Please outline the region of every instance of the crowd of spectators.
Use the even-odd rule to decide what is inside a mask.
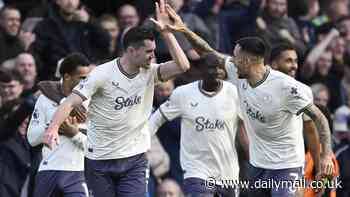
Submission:
[[[0,0],[0,196],[8,197],[31,196],[35,174],[40,159],[41,147],[30,147],[26,138],[26,130],[36,99],[40,93],[37,87],[38,81],[49,80],[60,80],[55,75],[56,67],[61,59],[74,52],[79,52],[87,56],[95,66],[120,55],[123,50],[123,37],[128,28],[139,25],[154,28],[149,19],[154,14],[153,1],[137,0],[107,0],[103,1],[83,0]],[[297,48],[299,68],[295,78],[312,87],[315,103],[329,109],[332,131],[334,152],[339,165],[340,176],[343,186],[336,194],[341,197],[350,197],[350,173],[349,169],[350,155],[350,0],[168,0],[167,2],[177,11],[189,28],[206,40],[212,47],[225,54],[231,54],[236,40],[246,36],[261,36],[272,49],[286,42]],[[180,120],[176,119],[162,126],[157,134],[159,141],[154,142],[159,149],[150,151],[149,158],[151,159],[150,196],[183,196],[181,189],[182,179],[182,172],[179,160],[180,134]],[[168,98],[174,88],[198,79],[198,71],[193,69],[171,81],[156,86],[154,104],[155,109]],[[176,37],[191,62],[195,62],[199,57],[195,50],[182,34],[176,33]],[[156,61],[162,62],[170,59],[170,54],[156,30]]]

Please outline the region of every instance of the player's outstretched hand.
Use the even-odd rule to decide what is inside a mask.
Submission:
[[[167,25],[166,27],[172,31],[177,31],[182,32],[186,30],[186,26],[179,15],[176,12],[169,4],[166,4],[166,10],[172,22],[172,23]]]
[[[321,171],[323,176],[326,177],[332,177],[333,175],[334,169],[334,165],[332,159],[331,154],[327,154],[329,155],[321,156],[320,160],[321,162]]]
[[[157,19],[151,18],[150,20],[155,24],[158,31],[162,32],[166,30],[167,30],[166,27],[167,25],[171,24],[171,20],[170,19],[167,10],[166,12],[165,4],[164,0],[160,0],[158,5],[157,1],[155,4],[156,12],[155,14],[156,18]]]
[[[47,146],[51,149],[53,149],[54,146],[59,144],[59,139],[58,128],[49,126],[46,130],[44,135],[43,138],[43,143],[46,147]]]
[[[316,193],[316,197],[319,197],[323,195],[325,191],[325,187],[319,187],[321,188],[315,187],[317,188],[313,188],[315,193]],[[323,179],[321,171],[317,171],[319,172],[316,172],[315,179],[315,181],[322,181]]]

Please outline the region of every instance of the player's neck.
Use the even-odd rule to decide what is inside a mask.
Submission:
[[[201,88],[205,91],[210,92],[216,92],[220,90],[222,83],[222,81],[220,80],[208,80],[204,79],[202,82]]]
[[[250,86],[255,87],[257,86],[265,80],[267,76],[269,71],[268,72],[268,67],[263,64],[258,64],[260,65],[253,65],[251,68],[251,70],[249,78],[247,79],[250,85]]]
[[[120,64],[122,65],[120,65],[125,72],[130,75],[134,75],[134,74],[139,72],[139,67],[130,63],[130,61],[128,61],[128,58],[124,56],[123,55],[120,59]]]
[[[66,97],[70,95],[72,91],[72,90],[68,85],[63,82],[61,85],[61,90],[64,96],[66,96]]]

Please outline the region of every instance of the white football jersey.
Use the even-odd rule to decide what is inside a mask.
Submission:
[[[148,129],[148,119],[151,114],[154,90],[154,85],[158,80],[158,70],[159,64],[151,64],[149,69],[140,69],[139,73],[132,76],[128,75],[122,68],[118,58],[97,67],[92,71],[86,79],[81,81],[74,89],[73,92],[79,95],[84,99],[90,99],[88,114],[88,130],[87,134],[88,140],[87,144],[86,157],[90,159],[101,160],[124,158],[146,152],[150,147],[150,135]]]
[[[282,169],[300,167],[304,166],[304,143],[302,131],[303,127],[302,117],[299,113],[307,106],[313,103],[313,98],[311,89],[307,86],[297,81],[293,78],[278,71],[268,68],[268,73],[265,78],[256,87],[251,87],[246,79],[238,79],[235,65],[227,58],[225,65],[228,73],[228,80],[237,86],[240,99],[240,105],[249,140],[250,163],[254,166],[267,169]]]
[[[72,138],[65,137],[67,136],[60,135],[60,144],[54,147],[52,150],[45,146],[43,147],[42,152],[43,158],[41,162],[39,167],[39,171],[47,170],[70,171],[84,171],[84,147],[86,143],[86,137],[83,133],[79,133]],[[32,146],[36,146],[42,143],[43,136],[45,132],[46,127],[49,125],[58,106],[58,104],[48,98],[44,95],[40,95],[36,103],[27,132],[27,137],[29,142]]]
[[[239,104],[237,90],[235,86],[227,82],[223,82],[220,90],[214,95],[209,95],[201,89],[201,82],[198,81],[176,88],[173,92],[169,100],[160,106],[159,111],[165,119],[170,120],[181,116],[181,136],[180,157],[181,165],[184,171],[184,178],[197,177],[205,180],[212,176],[217,180],[238,179],[239,169],[237,155],[235,145],[235,140],[239,116]]]

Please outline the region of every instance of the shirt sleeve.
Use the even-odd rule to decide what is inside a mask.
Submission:
[[[178,88],[174,90],[172,94],[167,101],[160,106],[159,109],[158,109],[161,114],[165,120],[170,121],[181,115],[181,93]]]
[[[234,87],[234,93],[235,93],[234,97],[235,95],[234,99],[235,97],[235,102],[237,110],[238,116],[240,119],[243,119],[243,116],[242,111],[240,105],[239,97],[238,95],[238,91],[236,87]]]
[[[235,85],[238,85],[238,82],[237,69],[235,65],[231,60],[232,60],[232,57],[227,57],[225,60],[225,69],[227,73],[227,77],[226,81],[228,81]]]
[[[101,70],[97,67],[84,79],[80,81],[80,83],[73,89],[73,93],[77,94],[77,95],[81,96],[84,101],[89,99],[96,93],[99,88],[103,86],[105,77]]]
[[[286,104],[285,106],[287,111],[288,111],[294,114],[298,115],[302,112],[304,108],[312,104],[313,104],[313,97],[312,93],[311,88],[302,83],[295,80],[291,80],[286,82],[284,87],[283,94],[286,98]]]
[[[42,143],[43,136],[45,132],[47,120],[46,114],[46,110],[45,106],[48,104],[45,99],[43,95],[41,95],[38,99],[35,105],[34,111],[33,111],[29,125],[27,131],[27,135],[28,141],[32,147],[36,146]]]
[[[160,73],[160,68],[162,64],[151,64],[151,68],[150,66],[151,72],[152,77],[153,76],[154,82],[155,84],[165,81],[162,78],[161,74]]]
[[[311,121],[313,120],[308,116],[308,115],[304,113],[303,116],[303,120],[304,122]]]

